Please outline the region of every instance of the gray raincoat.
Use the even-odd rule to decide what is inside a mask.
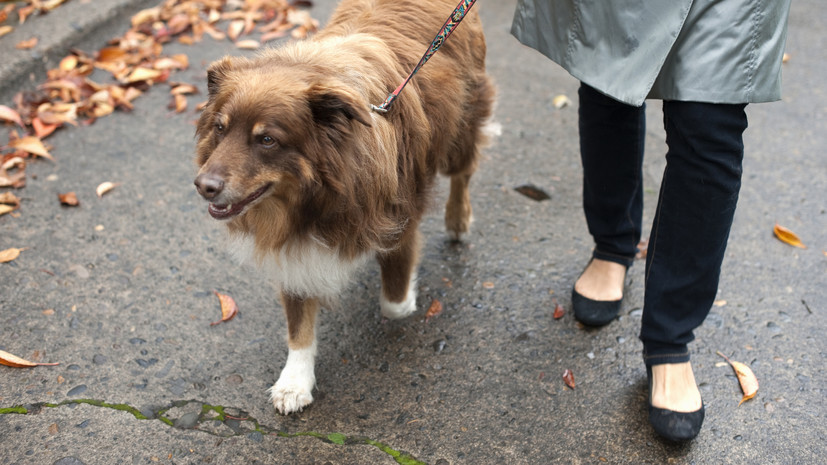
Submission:
[[[524,44],[541,52],[581,81],[622,102],[638,106],[647,98],[718,103],[756,103],[780,99],[782,57],[785,43],[790,0],[518,0],[511,33]]]

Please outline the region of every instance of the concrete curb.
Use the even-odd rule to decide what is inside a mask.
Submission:
[[[7,20],[6,24],[14,26],[14,31],[0,38],[0,89],[0,103],[9,105],[15,93],[21,90],[33,88],[44,79],[47,70],[55,66],[73,47],[91,52],[106,44],[91,43],[102,37],[115,37],[125,31],[129,24],[128,17],[138,11],[158,4],[160,0],[73,0],[44,15],[31,15],[23,25],[16,24],[16,14]],[[29,50],[19,50],[14,46],[19,42],[34,37],[38,38],[38,46]]]

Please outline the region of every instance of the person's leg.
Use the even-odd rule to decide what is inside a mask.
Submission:
[[[689,362],[688,343],[694,339],[693,330],[701,324],[709,312],[716,295],[721,266],[739,194],[743,156],[743,133],[747,126],[745,105],[714,104],[690,102],[664,102],[664,124],[667,136],[667,162],[647,251],[644,306],[640,338],[643,342],[645,364],[652,369],[652,391],[650,401],[653,407],[679,412],[691,412],[700,408],[701,400]]]
[[[581,160],[583,167],[583,207],[589,230],[595,241],[594,258],[628,266],[632,265],[641,234],[642,198],[642,167],[645,132],[645,106],[635,107],[615,100],[582,83],[579,92],[579,125]]]
[[[592,259],[575,284],[572,299],[575,316],[581,322],[592,325],[602,325],[612,320],[620,309],[626,270],[633,263],[641,233],[642,195],[642,165],[645,130],[645,106],[634,107],[613,99],[582,83],[579,92],[579,123],[581,158],[583,169],[583,207],[589,230],[595,242]]]

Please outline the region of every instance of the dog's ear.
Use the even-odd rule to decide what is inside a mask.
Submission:
[[[207,85],[209,97],[212,99],[218,92],[227,75],[235,67],[232,57],[226,56],[221,59],[211,64],[207,71]]]
[[[335,86],[318,84],[311,87],[307,93],[309,105],[315,121],[327,126],[337,126],[342,123],[343,119],[356,121],[368,127],[372,127],[370,112],[365,103],[349,92],[342,86]]]

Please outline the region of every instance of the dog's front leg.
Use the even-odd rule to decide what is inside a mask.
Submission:
[[[276,409],[283,414],[287,414],[301,410],[313,401],[312,390],[315,385],[315,378],[314,369],[316,350],[315,321],[316,315],[319,309],[319,302],[315,299],[303,299],[282,292],[282,300],[287,319],[288,333],[288,346],[289,350],[286,363],[277,382],[270,388],[271,398]]]

